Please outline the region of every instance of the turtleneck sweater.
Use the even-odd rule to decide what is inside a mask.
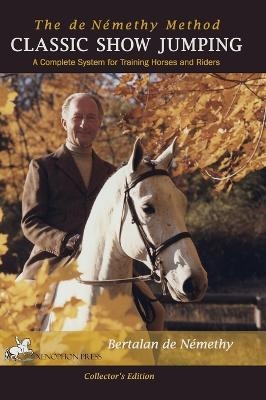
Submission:
[[[67,148],[70,152],[77,166],[82,178],[86,188],[88,188],[91,176],[92,168],[92,149],[91,147],[85,148],[82,147],[75,144],[74,144],[67,139],[66,142],[66,146]]]

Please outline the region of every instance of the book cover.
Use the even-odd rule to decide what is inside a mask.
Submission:
[[[258,382],[265,369],[266,284],[265,271],[265,127],[266,66],[263,54],[263,14],[255,3],[250,10],[235,10],[207,3],[197,4],[188,3],[181,5],[172,4],[143,6],[101,3],[92,9],[87,4],[75,9],[65,6],[64,11],[46,5],[34,7],[21,4],[2,13],[0,86],[1,156],[0,168],[1,190],[0,217],[1,292],[0,303],[0,362],[2,374],[17,380],[24,379],[29,365],[34,380],[43,376],[90,390],[106,390],[115,387],[124,392],[132,388],[156,391],[165,384],[173,387],[174,380],[189,382],[191,374],[198,381],[204,379],[207,367],[210,380],[217,380],[220,373],[228,381],[234,372],[235,384],[251,374]],[[36,194],[42,222],[56,221],[52,228],[61,231],[71,216],[73,225],[80,216],[79,206],[59,213],[53,204],[65,189],[72,194],[90,178],[85,205],[89,211],[94,204],[89,226],[85,228],[79,261],[51,272],[47,263],[41,268],[33,285],[25,280],[16,282],[15,277],[21,273],[33,246],[21,231],[22,195],[31,160],[53,153],[64,143],[69,125],[76,124],[61,111],[64,100],[73,93],[88,93],[99,112],[99,106],[94,99],[99,99],[104,111],[93,146],[96,153],[117,170],[100,192],[101,173],[95,178],[95,161],[89,178],[82,161],[75,159],[74,168],[79,168],[79,179],[71,190],[67,179],[75,180],[66,167],[62,177],[56,168],[49,178],[44,159],[36,163],[27,186],[27,203]],[[132,312],[133,299],[124,288],[131,288],[132,282],[149,286],[149,296],[159,299],[162,309],[154,303],[137,301],[138,314]],[[50,332],[40,331],[49,305],[44,309],[47,291],[51,286],[57,288],[52,294],[55,309]],[[77,311],[84,301],[92,305],[90,325],[80,323]],[[138,259],[134,272],[122,269],[121,251],[130,258]],[[93,246],[86,252],[83,248],[93,235],[103,241],[97,253]],[[86,274],[86,265],[93,256],[102,273]],[[93,110],[88,117],[74,114],[89,126],[98,127]],[[50,246],[36,249],[58,256],[55,243],[51,238]],[[151,320],[164,309],[164,330]],[[102,271],[107,251],[108,264],[113,255],[116,262],[112,270]],[[36,167],[47,184],[37,190]],[[43,225],[38,233],[48,244],[49,229],[42,234]],[[96,281],[109,281],[102,294]],[[65,288],[56,286],[62,280],[68,281]],[[108,247],[112,231],[116,240]],[[66,323],[67,318],[73,319],[73,325]],[[78,281],[73,291],[71,284]]]

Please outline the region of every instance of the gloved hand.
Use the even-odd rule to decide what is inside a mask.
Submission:
[[[65,245],[64,255],[75,255],[79,250],[81,243],[81,235],[77,234],[73,235],[72,233],[71,235],[67,235]]]

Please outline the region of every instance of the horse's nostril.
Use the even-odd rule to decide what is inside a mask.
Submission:
[[[195,291],[195,287],[194,287],[192,278],[190,276],[183,284],[183,290],[186,295],[193,295]]]

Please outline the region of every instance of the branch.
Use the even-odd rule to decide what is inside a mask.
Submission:
[[[212,179],[218,181],[222,181],[227,180],[233,177],[246,168],[254,156],[257,150],[262,137],[265,125],[266,115],[266,107],[264,108],[264,112],[261,129],[258,139],[258,140],[254,149],[251,155],[247,161],[246,163],[233,173],[222,178],[215,177],[213,176],[205,169],[203,172]]]

